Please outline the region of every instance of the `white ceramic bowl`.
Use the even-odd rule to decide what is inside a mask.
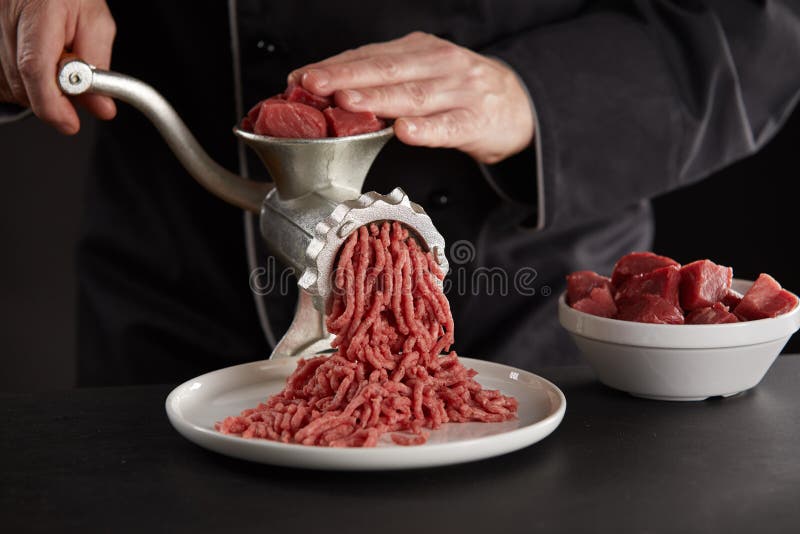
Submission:
[[[703,400],[712,396],[731,396],[751,388],[759,383],[793,333],[800,329],[800,305],[790,312],[775,318],[738,323],[709,325],[670,325],[639,323],[598,317],[570,308],[563,293],[559,300],[559,319],[561,324],[572,336],[583,355],[601,382],[611,387],[641,397],[663,400]],[[742,293],[746,292],[752,281],[733,280],[733,288]]]

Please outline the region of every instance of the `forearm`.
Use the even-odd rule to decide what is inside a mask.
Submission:
[[[800,33],[797,14],[780,3],[720,2],[719,14],[710,10],[683,10],[663,1],[640,2],[627,10],[587,12],[579,18],[529,31],[482,52],[500,57],[513,67],[526,84],[535,105],[538,121],[536,136],[541,145],[540,162],[545,224],[566,224],[610,213],[637,202],[702,178],[717,169],[754,152],[775,133],[796,102],[800,85]],[[536,180],[533,171],[519,179]]]

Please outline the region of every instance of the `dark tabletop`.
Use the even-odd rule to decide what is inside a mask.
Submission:
[[[171,385],[79,390],[30,395],[2,394],[3,429],[0,435],[0,532],[132,532],[219,531],[237,528],[265,532],[473,532],[490,533],[523,532],[800,532],[800,419],[797,406],[800,399],[800,356],[782,356],[758,387],[737,397],[685,403],[640,400],[607,388],[594,381],[590,369],[579,367],[542,369],[537,372],[556,383],[567,396],[567,411],[561,426],[543,442],[498,458],[456,466],[400,472],[358,473],[320,472],[265,466],[227,458],[192,445],[171,428],[163,409]]]

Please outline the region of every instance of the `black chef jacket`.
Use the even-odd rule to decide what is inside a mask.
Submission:
[[[110,1],[119,28],[112,67],[153,84],[175,107],[210,155],[223,165],[263,181],[268,176],[252,156],[241,162],[231,127],[248,106],[283,89],[289,70],[359,45],[396,38],[418,29],[506,61],[526,84],[536,111],[536,142],[529,150],[487,169],[456,150],[412,148],[393,140],[382,152],[367,178],[365,189],[386,193],[398,185],[426,209],[447,241],[452,271],[448,293],[455,319],[456,348],[462,354],[529,368],[576,361],[575,349],[557,322],[557,299],[569,271],[586,268],[608,273],[621,253],[650,247],[653,227],[648,197],[688,184],[756,150],[775,133],[797,100],[800,83],[800,29],[797,3],[734,1],[651,1],[589,2],[571,0],[255,1],[230,2]],[[100,126],[88,188],[85,219],[79,249],[79,382],[83,385],[178,381],[215,368],[267,357],[271,349],[265,331],[280,338],[292,316],[297,288],[277,288],[261,298],[251,291],[251,272],[268,261],[253,218],[207,193],[187,175],[143,115],[121,103],[117,120]],[[260,324],[258,306],[267,312],[268,325]]]

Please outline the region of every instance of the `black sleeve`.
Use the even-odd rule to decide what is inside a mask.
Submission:
[[[16,121],[25,117],[32,113],[29,108],[24,108],[15,104],[0,103],[0,125]]]
[[[531,94],[537,125],[535,145],[515,161],[533,161],[516,180],[537,181],[539,225],[562,225],[612,213],[636,202],[701,179],[720,168],[755,152],[777,132],[800,97],[800,7],[798,2],[741,0],[688,1],[643,1],[607,2],[570,20],[530,30],[482,51],[502,59],[516,70]],[[516,184],[514,189],[528,191],[535,188],[529,184]],[[513,184],[500,185],[510,191]]]

